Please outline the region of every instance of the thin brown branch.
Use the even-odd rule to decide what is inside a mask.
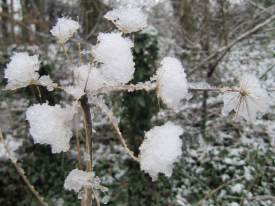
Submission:
[[[204,65],[217,56],[221,53],[229,50],[234,46],[241,41],[245,39],[251,35],[255,33],[263,27],[267,25],[272,22],[275,18],[275,15],[273,15],[264,21],[260,23],[251,29],[245,32],[237,38],[229,43],[227,44],[229,45],[220,48],[216,51],[203,60],[197,65],[194,67],[190,75],[192,74],[198,69],[202,66]]]
[[[36,198],[42,206],[48,206],[48,204],[49,203],[45,202],[44,197],[43,198],[31,183],[25,174],[25,172],[24,170],[17,161],[13,154],[11,152],[8,146],[5,142],[5,140],[3,136],[1,128],[0,129],[0,143],[2,143],[6,151],[9,158],[16,169],[17,172],[22,179],[23,181]]]
[[[93,102],[109,119],[112,125],[118,136],[118,139],[119,141],[122,145],[129,156],[134,160],[138,162],[139,161],[138,157],[135,156],[133,151],[130,150],[119,128],[117,119],[115,117],[112,112],[102,101],[98,100]]]
[[[92,157],[93,159],[92,152],[92,122],[90,109],[87,95],[83,95],[79,100],[83,113],[84,120],[85,134],[85,149],[86,155],[89,155],[89,158],[86,163],[86,169],[88,172],[92,172],[93,168],[92,163]],[[82,206],[86,206],[91,205],[92,199],[92,193],[93,193],[91,189],[85,189],[84,197],[82,200],[81,204]]]

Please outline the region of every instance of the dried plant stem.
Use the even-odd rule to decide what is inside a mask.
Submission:
[[[74,126],[76,141],[77,151],[78,167],[81,171],[83,169],[82,164],[81,154],[80,143],[80,139],[79,130],[78,130],[76,118],[74,118]]]
[[[87,156],[87,154],[89,155],[89,159],[85,161],[87,161],[86,165],[86,169],[88,172],[92,172],[93,169],[92,164],[92,122],[90,109],[87,95],[83,95],[79,100],[83,113],[84,120],[85,136],[85,151]],[[92,189],[87,189],[89,188],[85,189],[84,197],[82,200],[81,205],[84,206],[90,206],[92,202],[92,193],[93,193]]]
[[[64,43],[63,43],[61,44],[60,44],[63,50],[66,57],[73,66],[73,62],[69,55]]]
[[[112,112],[103,102],[99,101],[94,101],[94,102],[100,109],[104,114],[106,114],[110,121],[118,136],[118,138],[120,142],[124,148],[125,150],[132,159],[138,162],[139,162],[139,158],[134,155],[133,151],[131,151],[127,145],[127,144],[119,128],[117,119],[115,117]]]
[[[24,182],[29,189],[37,199],[40,203],[43,206],[48,206],[48,203],[45,202],[44,199],[34,187],[29,180],[25,174],[24,170],[23,169],[17,161],[16,159],[11,152],[8,146],[5,142],[1,129],[0,130],[0,143],[2,143],[3,144],[9,158],[16,169],[17,172]]]

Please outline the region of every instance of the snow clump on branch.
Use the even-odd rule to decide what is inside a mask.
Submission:
[[[179,107],[181,100],[187,98],[188,92],[188,86],[185,72],[183,67],[180,61],[175,58],[169,57],[165,57],[161,62],[161,66],[157,71],[157,81],[158,87],[157,89],[158,95],[168,107],[172,109],[176,109]]]
[[[127,34],[128,33],[137,32],[142,30],[147,27],[147,15],[139,8],[122,8],[118,9],[115,9],[106,13],[104,17],[108,20],[112,21],[120,31]]]
[[[121,33],[111,32],[113,33],[100,33],[98,36],[98,43],[93,49],[93,55],[96,61],[101,64],[99,67],[101,73],[106,83],[110,85],[124,84],[129,82],[133,77],[135,69],[135,64],[133,60],[133,56],[131,48],[134,46],[133,42],[127,38],[123,38]]]
[[[72,190],[78,193],[81,190],[85,188],[92,188],[92,184],[93,174],[92,172],[87,172],[77,169],[73,169],[65,179],[64,188],[68,190]]]
[[[141,169],[148,173],[152,178],[154,182],[158,177],[158,173],[162,173],[169,177],[172,175],[173,165],[178,159],[182,154],[182,142],[179,136],[183,133],[183,129],[176,125],[171,122],[167,122],[167,123],[161,126],[157,126],[153,127],[150,131],[146,132],[145,139],[139,149],[141,154],[139,155],[140,161],[140,165]]]
[[[252,122],[256,120],[257,114],[262,113],[260,114],[265,114],[269,107],[270,103],[270,99],[266,90],[262,88],[258,79],[254,76],[250,74],[246,74],[241,77],[240,84],[239,88],[231,89],[225,88],[223,96],[224,106],[222,110],[223,115],[228,115],[233,109],[236,113],[236,116],[240,116],[248,121]]]
[[[60,44],[65,44],[76,32],[80,27],[79,23],[78,22],[66,17],[61,17],[63,18],[58,18],[56,25],[50,31],[53,36],[57,38],[57,39]]]
[[[32,81],[37,81],[39,77],[38,70],[39,70],[39,66],[40,64],[38,55],[31,56],[27,53],[26,52],[22,52],[20,53],[15,53],[11,58],[11,60],[7,66],[6,70],[5,71],[5,76],[8,80],[8,85],[7,83],[6,89],[10,89],[13,90],[19,88],[28,86]]]
[[[26,118],[30,124],[30,133],[33,137],[34,143],[47,144],[51,145],[52,152],[55,153],[65,152],[69,150],[70,146],[69,144],[72,134],[71,126],[74,114],[74,109],[70,106],[63,108],[59,105],[51,106],[46,103],[39,105],[41,104],[36,104],[28,108],[26,112]]]

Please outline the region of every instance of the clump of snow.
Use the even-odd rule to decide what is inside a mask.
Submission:
[[[81,190],[85,188],[92,188],[92,184],[93,174],[92,172],[87,172],[77,169],[73,169],[66,178],[65,180],[64,187],[67,190],[72,190],[78,193]]]
[[[20,53],[15,53],[11,58],[11,60],[7,66],[6,70],[5,71],[5,78],[9,79],[8,80],[8,83],[6,87],[8,89],[14,90],[15,89],[28,86],[32,81],[34,81],[38,80],[39,76],[38,72],[40,63],[38,57],[38,55],[31,56],[27,53],[26,52],[22,52]]]
[[[176,125],[171,122],[167,122],[167,123],[161,126],[156,126],[149,131],[145,133],[145,138],[142,144],[139,149],[141,154],[139,155],[140,161],[140,165],[141,169],[148,173],[152,178],[153,182],[158,178],[158,173],[162,173],[169,177],[172,175],[173,165],[182,154],[182,142],[179,136],[183,133],[183,129]]]
[[[65,92],[71,95],[76,99],[80,99],[85,93],[83,89],[84,88],[81,88],[77,86],[69,86],[64,88]]]
[[[233,89],[235,90],[229,89],[224,89],[223,99],[224,105],[222,112],[223,115],[227,115],[233,110],[237,113],[235,114],[244,118],[248,121],[252,122],[256,120],[257,114],[265,114],[269,107],[270,99],[266,90],[262,88],[258,79],[254,76],[250,74],[246,74],[241,77],[240,84],[239,88]]]
[[[179,107],[181,100],[182,100],[188,97],[188,86],[185,72],[183,67],[179,60],[175,58],[170,57],[166,57],[161,61],[161,65],[162,65],[157,71],[158,94],[158,95],[169,108],[175,109]]]
[[[58,18],[56,25],[50,31],[52,35],[56,37],[59,43],[63,44],[67,42],[76,32],[80,27],[79,23],[78,22],[66,17],[61,17],[63,18]]]
[[[87,188],[91,188],[94,192],[94,196],[95,194],[99,200],[100,199],[103,204],[107,204],[110,198],[109,197],[106,193],[107,191],[108,193],[108,188],[104,186],[101,185],[101,180],[97,175],[96,177],[94,172],[88,172],[77,169],[73,169],[66,178],[64,184],[64,188],[67,190],[72,190],[79,194],[79,199],[83,199],[83,192],[82,194],[83,189]],[[100,198],[99,195],[101,193],[105,194],[103,198]]]
[[[51,145],[52,151],[53,153],[57,153],[64,152],[68,151],[70,146],[69,143],[72,136],[71,124],[73,119],[74,113],[74,109],[71,107],[62,108],[60,105],[51,106],[46,103],[42,104],[43,105],[37,104],[32,106],[27,109],[26,114],[26,118],[30,124],[30,132],[32,136],[35,143],[43,144],[47,144]]]
[[[147,27],[147,15],[139,8],[122,8],[118,9],[115,9],[106,13],[104,17],[114,23],[118,29],[124,33],[130,33],[140,31]]]
[[[244,189],[245,188],[243,184],[239,183],[236,184],[231,187],[231,192],[234,193],[240,194]]]
[[[6,140],[5,138],[5,142],[6,143],[0,142],[0,160],[8,160],[9,158],[13,158],[17,156],[16,151],[17,149],[18,151],[19,147],[21,147],[23,143],[22,139],[17,139],[10,136],[7,136]],[[8,155],[6,150],[4,144],[6,144],[9,149],[9,150],[11,153],[12,157],[8,157],[10,156]]]
[[[55,83],[53,81],[48,75],[44,75],[40,77],[38,81],[41,85],[46,87],[48,91],[53,91],[58,85]]]
[[[127,38],[123,38],[121,33],[116,33],[100,33],[98,36],[98,43],[93,49],[93,55],[97,62],[101,63],[100,67],[104,80],[110,84],[124,84],[128,82],[132,79],[135,70],[134,66],[135,66],[133,59],[133,55],[131,49],[134,46],[132,41]]]
[[[81,95],[84,90],[85,86],[88,91],[93,91],[98,89],[104,86],[105,85],[105,81],[102,74],[100,70],[91,66],[90,64],[87,64],[73,69],[75,81],[75,85],[76,84],[78,88],[82,88],[82,92],[80,89],[78,96]]]

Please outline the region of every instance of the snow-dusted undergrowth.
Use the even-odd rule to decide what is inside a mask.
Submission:
[[[85,152],[82,157],[79,151],[80,160],[87,164],[86,170],[75,169],[69,173],[64,184],[65,189],[77,192],[85,202],[88,196],[87,191],[91,191],[92,195],[96,201],[100,198],[99,191],[106,192],[106,188],[100,186],[99,181],[93,172],[93,164],[91,156],[91,134],[93,129],[91,125],[91,115],[89,109],[91,105],[99,107],[108,117],[114,128],[124,149],[132,159],[140,163],[140,168],[151,176],[153,181],[157,180],[160,172],[168,177],[172,175],[174,165],[182,154],[182,141],[180,137],[185,130],[169,121],[161,126],[155,126],[149,131],[145,132],[144,140],[140,147],[139,157],[135,157],[133,152],[129,148],[118,126],[118,121],[102,100],[102,95],[107,95],[113,91],[122,91],[131,92],[137,90],[154,91],[167,107],[176,111],[183,104],[182,100],[188,100],[188,92],[194,90],[204,91],[213,90],[222,94],[224,102],[223,114],[227,114],[234,110],[236,114],[251,122],[255,121],[258,114],[264,115],[268,112],[269,104],[269,95],[255,76],[248,74],[242,75],[239,87],[229,87],[215,88],[208,85],[201,88],[195,88],[188,84],[187,78],[182,64],[179,59],[172,57],[166,57],[160,61],[160,66],[149,82],[141,82],[134,85],[129,83],[133,78],[136,69],[132,50],[134,44],[131,38],[125,35],[143,30],[147,25],[147,15],[141,8],[127,7],[112,10],[106,14],[105,18],[113,22],[119,31],[98,34],[97,43],[91,48],[89,62],[77,64],[70,58],[65,44],[80,28],[79,23],[69,18],[62,17],[58,19],[56,25],[52,28],[51,33],[58,41],[70,63],[70,67],[73,72],[73,80],[70,85],[63,87],[52,81],[49,76],[39,76],[40,61],[37,55],[32,56],[27,53],[14,53],[5,71],[5,77],[9,81],[5,89],[15,89],[28,86],[45,86],[49,91],[60,89],[74,98],[73,106],[62,107],[60,103],[52,106],[47,103],[30,106],[25,113],[30,126],[30,133],[35,143],[50,145],[53,153],[67,152],[70,148],[70,141],[73,135],[73,130],[79,130],[74,121],[76,116],[83,115],[85,135]],[[233,191],[238,192],[239,187],[235,187]]]

